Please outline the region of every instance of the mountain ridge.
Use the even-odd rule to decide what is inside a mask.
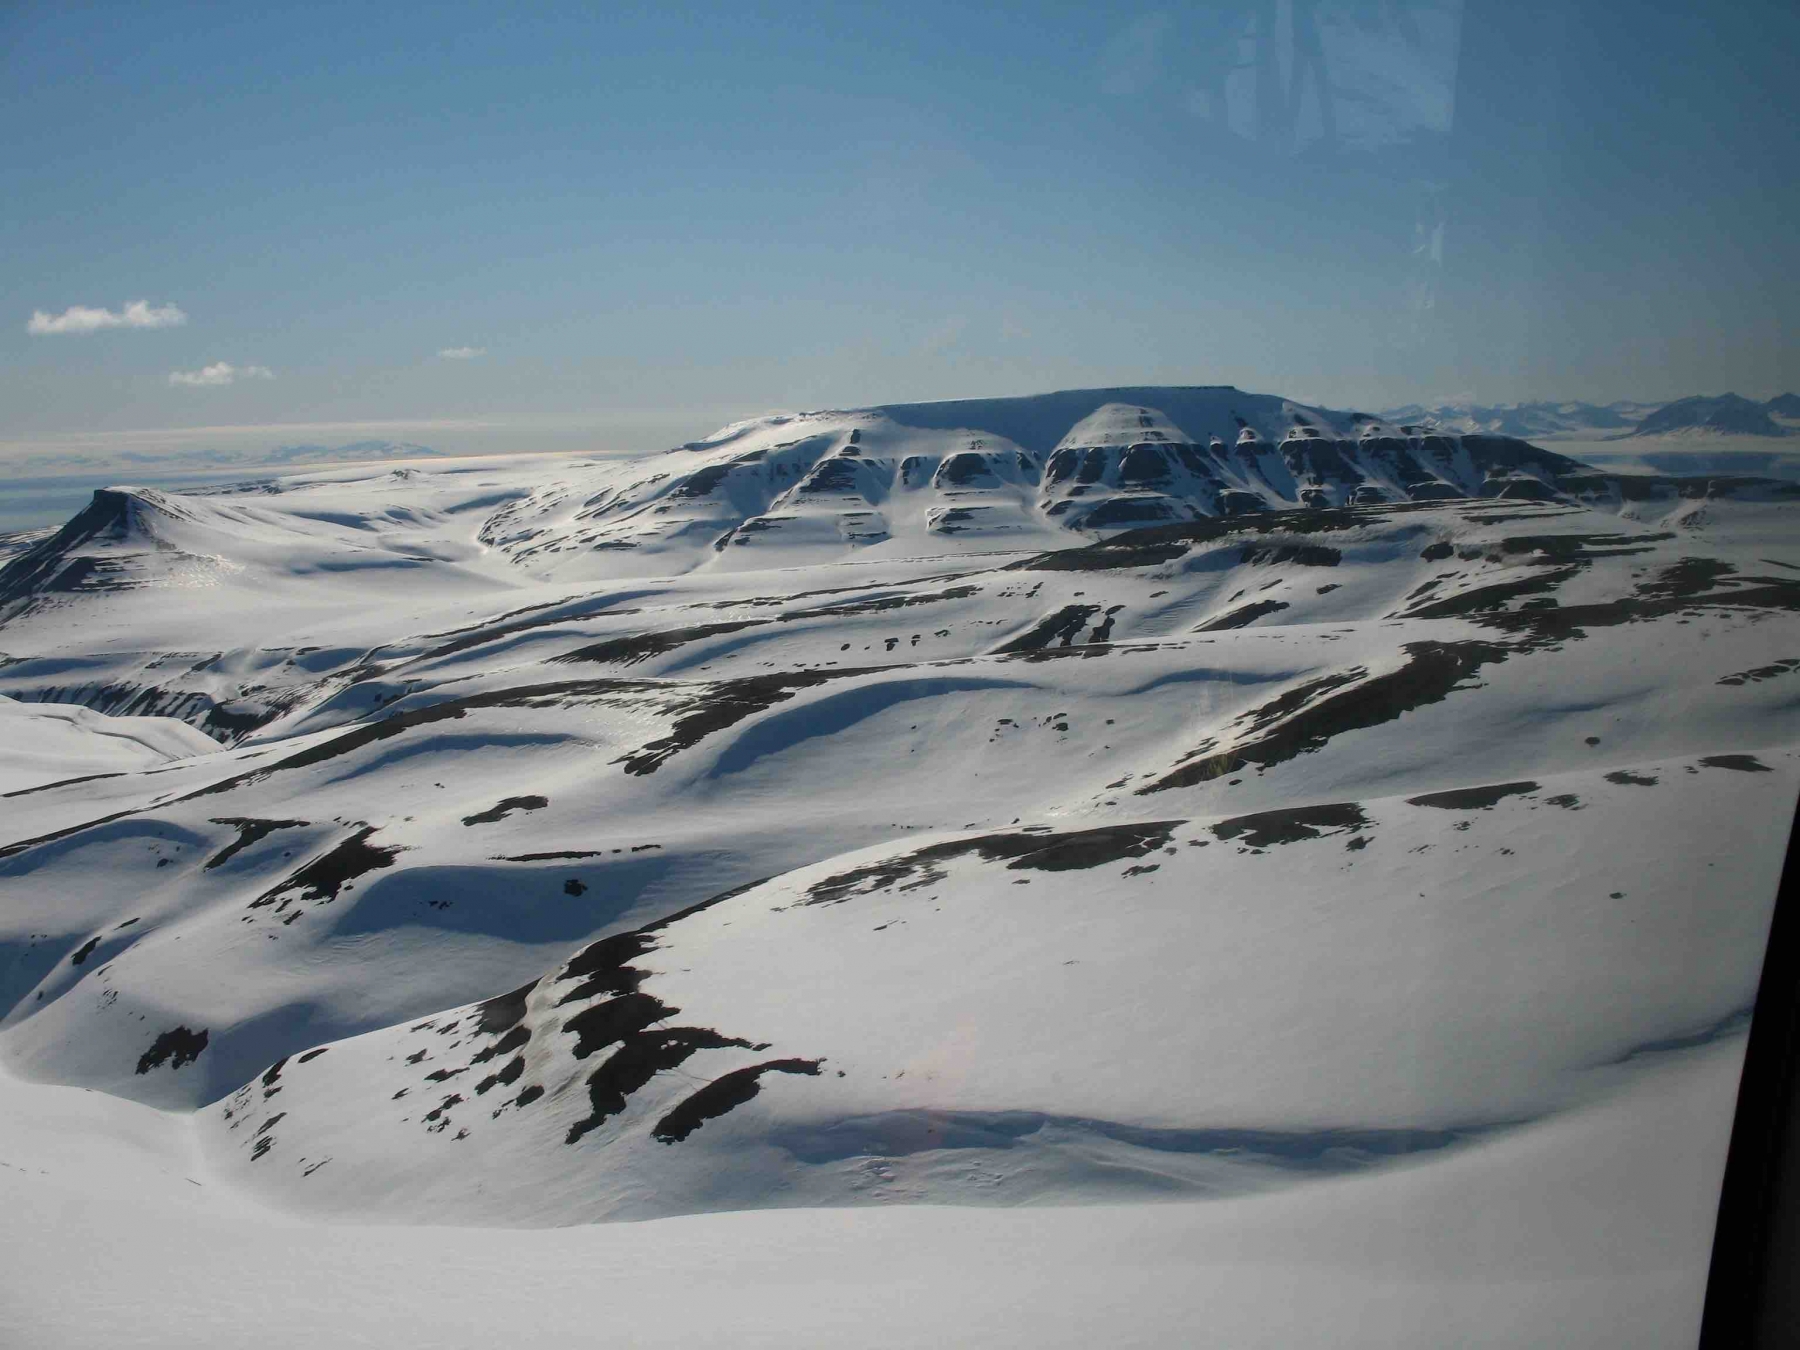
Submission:
[[[1383,418],[1463,432],[1482,431],[1527,437],[1594,440],[1615,440],[1656,436],[1742,436],[1781,437],[1800,434],[1800,397],[1787,392],[1759,404],[1731,393],[1716,397],[1692,396],[1661,403],[1626,400],[1600,406],[1576,401],[1533,401],[1511,404],[1483,405],[1467,402],[1432,406],[1409,404],[1383,412]]]
[[[577,461],[454,510],[477,516],[473,551],[433,543],[445,519],[406,501],[409,483],[426,481],[412,468],[342,470],[344,476],[383,484],[393,499],[378,522],[331,511],[297,515],[282,508],[279,485],[242,485],[186,496],[136,488],[104,489],[62,529],[17,551],[0,568],[0,627],[25,610],[93,590],[129,588],[177,575],[196,581],[261,567],[278,587],[287,573],[374,577],[490,553],[511,571],[570,579],[815,562],[821,551],[871,557],[994,549],[1040,550],[1139,529],[1253,514],[1459,499],[1599,505],[1616,512],[1635,502],[1747,493],[1778,498],[1794,489],[1777,481],[1724,473],[1689,478],[1598,469],[1521,439],[1482,432],[1445,433],[1221,386],[1135,386],[1018,397],[767,415],[734,423],[658,455],[631,460]]]

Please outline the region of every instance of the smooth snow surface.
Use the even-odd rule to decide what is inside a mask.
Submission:
[[[205,496],[116,487],[0,569],[0,1147],[5,1293],[37,1345],[206,1343],[248,1329],[268,1344],[463,1344],[534,1332],[645,1343],[1685,1344],[1696,1322],[1735,1082],[1800,769],[1800,543],[1793,490],[1776,481],[1611,475],[1501,436],[1423,434],[1229,389],[1125,390],[760,418],[640,463],[540,459],[325,471]]]
[[[185,722],[169,717],[110,716],[78,706],[20,702],[0,694],[0,788],[2,794],[82,775],[128,772],[218,750],[219,744]]]
[[[1734,1045],[1681,1055],[1656,1083],[1444,1161],[1251,1197],[1203,1203],[1002,1210],[934,1206],[723,1213],[630,1224],[497,1233],[494,1229],[310,1224],[243,1204],[199,1169],[175,1119],[101,1094],[0,1081],[0,1291],[9,1345],[98,1350],[253,1342],[270,1350],[324,1346],[441,1347],[609,1340],[640,1347],[745,1346],[1237,1347],[1692,1346],[1729,1119],[1718,1103],[1733,1092],[1742,1051]]]

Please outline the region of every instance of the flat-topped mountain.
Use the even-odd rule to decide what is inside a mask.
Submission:
[[[1223,387],[1142,387],[769,416],[740,422],[657,457],[543,489],[494,513],[482,540],[529,565],[562,569],[574,558],[601,551],[624,555],[609,565],[632,571],[680,566],[675,557],[710,548],[730,566],[762,566],[789,552],[827,544],[933,550],[955,537],[971,545],[1051,543],[1071,533],[1098,535],[1156,524],[1282,509],[1470,498],[1524,500],[1620,500],[1653,488],[1649,479],[1625,482],[1512,436],[1439,432]]]

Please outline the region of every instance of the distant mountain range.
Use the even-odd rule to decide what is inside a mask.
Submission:
[[[40,451],[9,460],[8,467],[22,475],[67,474],[110,471],[123,466],[169,470],[255,469],[273,466],[297,466],[439,457],[444,453],[416,443],[380,440],[365,440],[335,446],[313,443],[283,445],[272,448],[232,448],[193,446],[167,449],[106,451],[91,448]]]
[[[1800,404],[1800,396],[1785,394],[1761,404],[1730,393],[1715,398],[1693,397],[1679,400],[1652,413],[1641,421],[1633,434],[1643,436],[1695,432],[1738,435],[1776,436],[1800,434],[1800,427],[1785,425],[1776,420],[1780,407],[1793,408]]]
[[[1782,437],[1800,434],[1800,395],[1787,393],[1760,403],[1729,393],[1717,397],[1695,396],[1664,404],[1624,401],[1601,405],[1579,402],[1531,402],[1507,405],[1449,404],[1431,407],[1414,403],[1385,411],[1380,415],[1390,422],[1427,426],[1447,432],[1500,434],[1528,438],[1614,439],[1643,436],[1753,436]]]
[[[333,447],[319,444],[303,444],[280,446],[266,457],[269,463],[330,462],[402,459],[437,456],[440,452],[415,443],[374,440],[366,440]]]
[[[1617,403],[1605,406],[1579,402],[1533,402],[1508,405],[1485,405],[1461,403],[1432,406],[1410,404],[1384,411],[1380,415],[1391,423],[1427,426],[1456,433],[1481,433],[1540,438],[1561,435],[1608,436],[1629,433],[1643,416],[1657,408],[1654,404]]]
[[[1190,406],[1186,395],[1162,412],[1205,427],[1201,442],[1215,436],[1232,443],[1247,424],[1262,438],[1280,444],[1296,426],[1361,441],[1365,433],[1405,437],[1434,434],[1498,436],[1539,443],[1561,441],[1712,441],[1751,436],[1777,441],[1800,435],[1800,394],[1785,393],[1760,403],[1732,394],[1690,397],[1663,403],[1624,400],[1603,405],[1579,401],[1542,401],[1489,405],[1461,402],[1432,405],[1413,403],[1375,413],[1324,410],[1282,398],[1221,389],[1241,406]],[[44,450],[8,459],[7,466],[17,476],[114,472],[124,468],[155,471],[291,469],[347,463],[437,458],[447,453],[413,442],[372,439],[337,445],[301,443],[262,448],[185,447],[172,449],[106,451],[93,448]],[[997,433],[1042,455],[1054,449],[1062,433],[1093,410],[1092,391],[1068,391],[1022,399],[984,399],[886,407],[903,424],[943,430],[956,423]],[[1606,462],[1629,471],[1674,472],[1674,467],[1645,460],[1626,464],[1609,451]],[[1740,470],[1800,477],[1787,454],[1782,464]],[[1123,402],[1135,404],[1147,390],[1111,390]]]

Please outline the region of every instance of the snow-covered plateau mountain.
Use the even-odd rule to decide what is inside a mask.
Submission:
[[[1768,479],[1610,474],[1504,435],[1422,432],[1234,389],[1135,389],[764,417],[639,462],[520,458],[316,471],[210,495],[115,487],[0,567],[0,1228],[10,1251],[0,1288],[37,1344],[166,1343],[195,1320],[259,1316],[263,1344],[452,1343],[623,1326],[641,1344],[1174,1344],[1211,1325],[1223,1344],[1691,1343],[1742,1049],[1800,771],[1800,488]],[[109,1291],[76,1299],[56,1270],[107,1232]]]

